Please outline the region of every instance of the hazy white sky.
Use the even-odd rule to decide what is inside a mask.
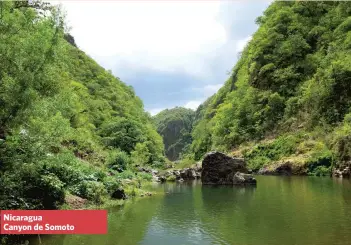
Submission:
[[[234,65],[237,59],[237,53],[241,51],[249,40],[256,28],[254,21],[264,10],[270,2],[224,1],[196,1],[146,1],[93,1],[60,1],[67,13],[68,24],[78,46],[107,69],[111,70],[126,83],[133,86],[138,96],[142,97],[146,109],[154,114],[163,109],[178,106],[184,106],[194,109],[208,97],[217,91],[225,81],[228,72]]]

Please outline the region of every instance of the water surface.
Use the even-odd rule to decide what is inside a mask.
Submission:
[[[210,244],[261,245],[347,245],[351,244],[351,182],[347,180],[313,177],[297,177],[257,176],[258,187],[248,187],[244,188],[228,186],[204,186],[197,182],[185,183],[168,183],[155,186],[158,191],[166,192],[166,195],[157,195],[133,202],[128,202],[123,208],[109,209],[109,230],[108,235],[63,235],[43,237],[42,245],[129,245],[136,244],[151,245]]]

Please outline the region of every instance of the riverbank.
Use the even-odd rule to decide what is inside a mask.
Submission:
[[[154,187],[160,183],[148,181],[143,181],[140,188],[138,190],[134,190],[134,185],[125,186],[127,195],[125,199],[113,199],[106,197],[102,198],[102,203],[98,204],[71,194],[67,193],[65,198],[65,202],[61,207],[60,205],[60,210],[82,210],[87,209],[92,210],[105,209],[109,209],[122,208],[127,205],[132,205],[133,203],[141,201],[148,198],[152,196],[160,196],[164,195],[164,192]],[[17,235],[15,236],[0,236],[0,244],[5,245],[14,245],[33,244],[27,242],[37,240],[37,235]],[[51,235],[40,235],[42,240]]]
[[[142,181],[137,184],[141,186],[137,186],[127,178],[127,184],[118,189],[123,193],[123,198],[119,199],[108,197],[104,197],[100,203],[95,203],[69,193],[66,196],[65,200],[65,204],[60,207],[60,209],[65,210],[88,209],[104,209],[119,206],[123,206],[126,202],[139,200],[145,198],[156,195],[162,195],[162,192],[156,192],[152,186],[158,183],[151,181]]]
[[[322,140],[323,135],[316,135],[302,131],[298,131],[293,134],[285,134],[273,137],[267,137],[267,138],[257,142],[248,142],[241,145],[229,152],[230,156],[244,158],[249,168],[253,170],[255,173],[267,175],[303,175],[326,176],[330,176],[334,168],[339,164],[336,159],[335,152],[331,151],[331,146],[327,145],[323,139]]]

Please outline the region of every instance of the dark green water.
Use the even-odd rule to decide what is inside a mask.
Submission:
[[[329,179],[331,178],[257,176],[258,184],[256,188],[251,187],[243,188],[227,186],[216,187],[210,186],[203,186],[199,183],[169,183],[154,187],[169,194],[159,195],[126,204],[123,208],[109,210],[109,230],[108,235],[73,235],[44,237],[43,245],[123,245],[140,244],[155,245],[208,244],[263,245],[312,245],[351,244],[351,182],[347,180]]]

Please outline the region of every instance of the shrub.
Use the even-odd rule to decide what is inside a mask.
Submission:
[[[48,207],[46,208],[58,209],[59,205],[63,204],[64,202],[65,195],[64,188],[63,189],[64,184],[62,183],[58,177],[53,174],[49,174],[51,175],[42,176],[40,181],[38,185],[39,189],[35,194],[37,196],[41,196],[42,201],[41,201],[44,208]],[[42,194],[38,194],[39,191],[45,192]],[[36,187],[32,189],[36,190]]]
[[[317,166],[310,175],[321,176],[329,176],[331,173],[331,168],[329,167],[321,166]]]
[[[124,169],[125,170],[130,165],[131,161],[130,157],[129,156],[126,152],[122,151],[114,151],[112,152],[111,152],[107,161],[107,165],[108,167],[116,170],[118,168]]]
[[[103,201],[103,197],[107,195],[107,191],[103,183],[95,181],[83,181],[83,182],[76,186],[72,189],[73,193],[80,197],[85,198],[97,204],[101,204]]]
[[[164,168],[165,164],[163,163],[165,162],[155,161],[150,165],[154,168],[160,168],[158,169]]]
[[[104,179],[103,183],[106,189],[110,196],[111,194],[121,186],[121,185],[120,181],[115,177],[109,176]]]
[[[327,149],[323,150],[325,151],[316,152],[312,153],[311,157],[308,159],[307,164],[308,172],[313,175],[318,175],[316,174],[322,175],[326,175],[330,173],[330,170],[333,164],[334,160],[332,152]]]
[[[175,181],[176,180],[176,176],[175,175],[171,175],[167,177],[166,180],[169,181]]]
[[[93,176],[97,179],[95,180],[98,181],[102,182],[107,176],[106,172],[101,169],[96,169],[94,173],[93,172]]]
[[[135,177],[135,173],[130,170],[125,170],[127,171],[124,171],[121,173],[116,174],[117,179],[133,179]]]
[[[102,181],[106,176],[106,172],[99,168],[90,166],[74,157],[74,154],[59,154],[48,158],[45,161],[42,173],[43,175],[53,173],[64,183],[65,187],[73,186],[78,184],[85,180],[86,181]]]
[[[139,172],[141,173],[138,173],[138,178],[142,179],[143,180],[151,181],[152,179],[152,174],[143,172]]]
[[[272,161],[268,158],[264,156],[258,156],[253,158],[249,160],[248,161],[248,165],[251,169],[256,170],[258,170],[271,162]]]
[[[197,163],[196,162],[196,161],[192,159],[188,158],[186,158],[181,160],[176,164],[176,168],[180,169],[181,168],[188,168]]]
[[[272,142],[259,144],[249,151],[244,152],[245,159],[247,159],[249,167],[255,170],[257,170],[265,165],[271,162],[276,161],[285,156],[288,156],[292,154],[296,151],[298,144],[301,140],[299,137],[292,135],[282,136],[278,138]]]
[[[64,203],[65,192],[64,191],[64,185],[55,174],[41,175],[42,168],[41,164],[33,165],[35,164],[29,164],[21,167],[15,170],[10,174],[8,173],[1,176],[0,186],[1,190],[0,199],[0,207],[4,209],[58,209],[60,205]]]
[[[151,155],[149,151],[148,146],[146,142],[142,143],[137,143],[133,152],[131,152],[131,157],[133,162],[136,163],[143,165],[144,165],[150,162],[150,157]]]
[[[130,186],[126,188],[125,187],[125,192],[127,195],[128,196],[133,197],[140,196],[142,194],[142,190],[139,190],[141,189],[134,187],[136,186]]]
[[[338,127],[337,127],[333,133],[333,140],[332,144],[335,151],[339,160],[343,162],[351,160],[351,113],[345,115],[343,123]]]
[[[85,179],[85,175],[76,167],[63,164],[58,164],[55,162],[49,162],[49,163],[45,165],[44,172],[43,174],[52,173],[54,174],[63,182],[65,186],[75,185],[75,184],[79,183]]]

